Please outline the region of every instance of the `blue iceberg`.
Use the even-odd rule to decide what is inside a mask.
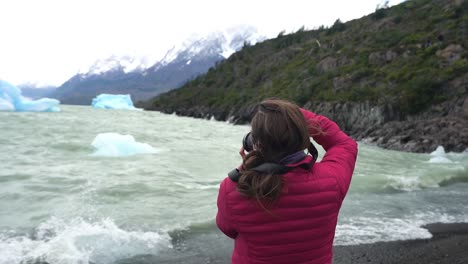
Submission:
[[[127,156],[139,154],[148,154],[158,152],[153,147],[146,143],[142,143],[135,141],[134,137],[130,135],[123,135],[116,133],[102,133],[97,135],[91,144],[96,150],[92,155],[95,156],[103,156],[112,157]]]
[[[138,110],[142,110],[134,107],[133,103],[129,94],[100,94],[92,100],[92,105],[94,108],[107,109],[117,109]]]
[[[25,98],[21,95],[21,90],[5,81],[0,80],[0,111],[21,111],[44,112],[57,112],[61,110],[58,107],[60,101],[54,99],[46,98],[42,98],[38,100],[34,100],[32,101]]]

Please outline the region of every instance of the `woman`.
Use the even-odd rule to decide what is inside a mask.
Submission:
[[[335,123],[324,117],[305,110],[289,102],[280,100],[266,100],[261,103],[251,122],[253,150],[245,154],[243,146],[240,152],[243,162],[236,177],[228,177],[221,183],[217,202],[218,210],[216,221],[219,228],[223,233],[236,240],[232,256],[232,263],[285,263],[289,264],[304,263],[331,263],[333,242],[339,210],[349,187],[357,156],[357,143],[338,128]],[[310,143],[309,135],[324,148],[326,153],[322,160],[316,163],[313,157],[304,153]],[[264,163],[269,164],[273,163],[287,169],[280,172],[258,167]]]

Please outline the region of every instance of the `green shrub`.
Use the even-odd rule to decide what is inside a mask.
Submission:
[[[398,24],[402,22],[403,18],[401,15],[398,15],[394,17],[393,22],[396,24]]]

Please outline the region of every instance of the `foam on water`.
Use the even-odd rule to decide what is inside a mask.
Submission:
[[[422,190],[430,188],[436,188],[459,182],[468,182],[468,152],[458,153],[445,153],[444,149],[440,147],[431,154],[408,153],[385,150],[376,147],[368,146],[361,143],[360,151],[351,187],[351,191],[366,192],[402,192],[410,192]]]
[[[436,188],[444,186],[448,183],[464,182],[468,182],[468,172],[462,164],[445,164],[430,164],[435,167],[432,170],[424,169],[419,170],[412,173],[408,173],[408,175],[388,175],[387,180],[386,187],[388,187],[395,190],[408,192],[421,190],[429,188]],[[436,166],[438,165],[445,165],[441,168]]]
[[[451,160],[447,158],[447,155],[443,146],[438,146],[436,150],[431,153],[431,159],[427,162],[432,163],[452,163],[452,161]]]
[[[430,153],[431,159],[427,162],[432,163],[458,163],[462,162],[468,158],[468,149],[467,149],[463,152],[458,153],[452,152],[445,152],[445,150],[443,146],[438,146],[436,150]]]
[[[412,191],[416,191],[428,188],[436,188],[444,186],[448,183],[464,182],[468,182],[468,173],[462,165],[458,165],[451,168],[445,168],[445,170],[435,170],[430,174],[425,171],[421,171],[419,175],[398,175],[388,176],[388,181],[385,187],[400,191],[404,191],[408,192]],[[452,171],[448,174],[447,171]]]
[[[403,175],[404,176],[392,175],[388,177],[388,181],[389,180],[386,186],[391,188],[395,190],[404,191],[412,191],[430,187],[438,187],[437,183],[428,184],[424,184],[421,179],[422,178],[417,176],[415,177],[411,177]]]
[[[106,219],[96,222],[88,222],[82,219],[78,219],[68,222],[55,218],[51,218],[50,220],[42,224],[37,228],[32,237],[26,236],[13,236],[10,234],[0,234],[0,264],[9,264],[32,263],[41,261],[56,264],[113,263],[118,260],[144,254],[157,254],[159,251],[172,248],[171,239],[167,233],[156,232],[129,231],[119,228],[111,219]]]
[[[106,156],[110,157],[127,156],[139,154],[151,154],[158,152],[153,147],[146,143],[141,143],[136,141],[134,137],[130,135],[123,135],[116,133],[102,133],[97,135],[91,144],[96,150],[92,155],[95,156]]]
[[[425,229],[419,226],[424,223],[420,221],[398,219],[380,218],[373,218],[357,217],[345,224],[337,225],[335,239],[334,243],[337,245],[352,245],[368,243],[372,243],[380,241],[389,241],[423,238],[430,238],[431,234]]]
[[[453,162],[449,159],[445,157],[432,157],[429,161],[429,163],[451,163]]]
[[[182,187],[189,190],[206,190],[211,189],[215,190],[219,189],[219,183],[213,184],[206,184],[194,183],[190,183],[174,182],[174,184]]]
[[[383,241],[409,240],[414,239],[427,239],[432,237],[432,234],[422,226],[433,223],[447,223],[464,222],[468,221],[468,216],[456,217],[445,214],[441,214],[434,212],[426,212],[424,213],[418,213],[412,216],[404,218],[374,217],[354,217],[346,221],[346,223],[337,225],[334,243],[337,245],[352,245],[372,243]]]

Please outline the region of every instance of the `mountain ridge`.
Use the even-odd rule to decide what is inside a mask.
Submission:
[[[195,37],[171,48],[163,58],[155,62],[141,58],[126,56],[112,56],[103,60],[97,60],[88,70],[82,70],[59,87],[51,96],[67,104],[90,104],[92,98],[101,93],[129,93],[135,101],[146,99],[166,91],[177,88],[187,81],[203,73],[237,49],[241,48],[245,42],[254,42],[263,40],[254,27],[243,27],[229,32],[215,32],[205,36]]]

